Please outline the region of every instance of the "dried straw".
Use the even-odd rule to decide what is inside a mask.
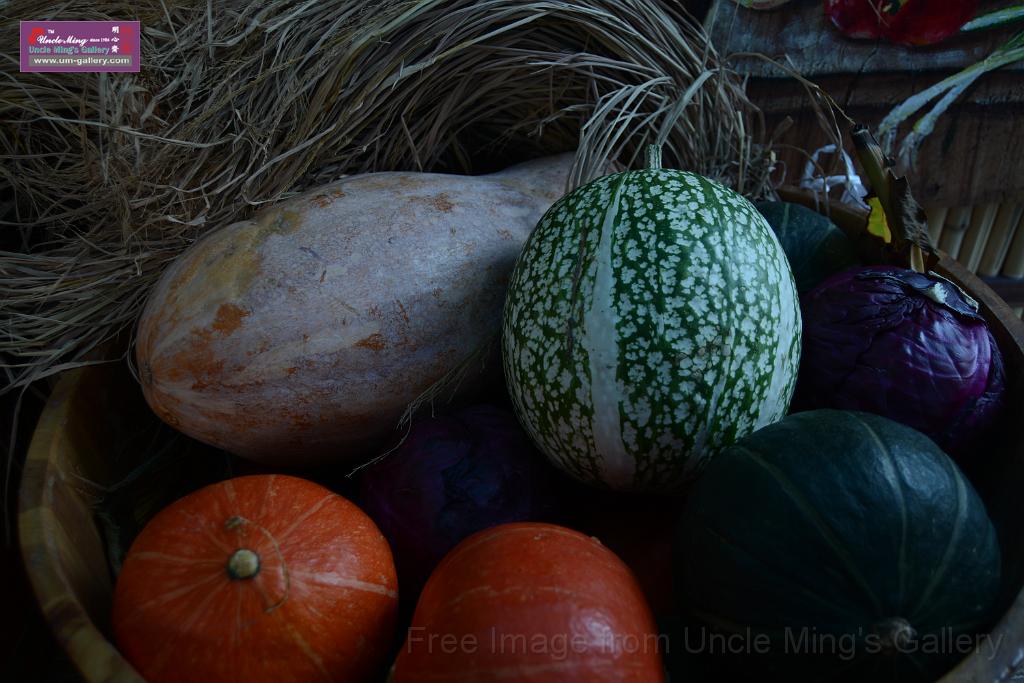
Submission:
[[[724,66],[698,25],[672,0],[483,0],[326,0],[247,2],[134,3],[88,0],[45,3],[20,0],[9,4],[0,23],[0,49],[16,50],[17,19],[140,19],[143,29],[141,74],[19,74],[15,52],[4,54],[0,90],[0,194],[14,197],[0,213],[5,228],[0,255],[0,361],[6,373],[0,393],[88,360],[100,345],[132,325],[153,283],[176,255],[207,231],[246,217],[261,206],[345,174],[395,169],[482,173],[518,160],[578,148],[573,184],[590,178],[611,159],[633,166],[646,143],[663,141],[665,165],[699,171],[755,198],[768,190],[771,165],[757,110],[747,100],[740,80]]]

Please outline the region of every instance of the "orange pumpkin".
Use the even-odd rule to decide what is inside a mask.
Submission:
[[[392,641],[397,605],[397,581],[390,549],[374,523],[356,505],[318,485],[296,477],[254,474],[205,487],[162,510],[142,531],[129,550],[115,589],[112,623],[119,648],[149,683],[199,681],[204,683],[235,682],[366,681],[377,673]]]
[[[660,651],[663,645],[643,595],[630,570],[597,540],[557,525],[515,522],[476,533],[451,551],[435,570],[420,597],[409,632],[394,669],[394,683],[416,683],[424,681],[468,682],[500,680],[506,683],[598,683],[602,681],[656,683],[664,680]]]

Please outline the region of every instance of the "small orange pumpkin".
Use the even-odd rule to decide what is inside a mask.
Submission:
[[[405,644],[397,657],[393,683],[502,681],[506,683],[659,683],[665,680],[661,660],[662,645],[651,612],[633,575],[622,561],[595,539],[563,527],[538,523],[516,523],[497,526],[469,537],[449,553],[433,573],[421,594]]]
[[[203,488],[170,505],[150,521],[131,546],[116,585],[112,618],[117,645],[149,683],[200,681],[207,683],[242,681],[247,683],[325,681],[346,682],[365,681],[377,673],[392,641],[397,605],[397,581],[390,549],[374,523],[356,505],[318,485],[299,478],[277,475],[254,475],[229,480]]]

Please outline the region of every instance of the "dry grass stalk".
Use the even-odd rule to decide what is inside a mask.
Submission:
[[[0,45],[15,51],[18,18],[107,19],[136,16],[141,20],[143,67],[141,74],[19,74],[16,54],[6,53],[0,78],[0,196],[9,191],[0,259],[0,356],[6,375],[0,393],[83,362],[102,343],[133,324],[151,286],[173,258],[207,231],[248,216],[259,207],[347,173],[398,169],[483,173],[519,159],[579,148],[574,183],[589,179],[610,159],[638,165],[644,144],[662,139],[666,165],[699,171],[754,197],[767,191],[771,164],[756,109],[747,101],[741,82],[723,64],[698,26],[671,0],[487,0],[324,0],[313,2],[128,3],[99,0],[31,1],[11,2],[0,25]]]

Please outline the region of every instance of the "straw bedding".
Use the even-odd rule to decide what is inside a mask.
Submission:
[[[5,371],[0,393],[95,358],[105,342],[130,329],[152,285],[175,256],[207,231],[246,217],[263,205],[346,174],[397,169],[476,173],[490,171],[524,158],[578,149],[573,183],[589,180],[609,159],[636,166],[645,144],[662,140],[666,165],[699,171],[755,198],[769,191],[772,156],[756,110],[697,25],[675,0],[408,1],[342,0],[130,3],[96,0],[41,3],[35,0],[8,4],[0,28],[0,47],[15,50],[19,18],[140,19],[143,67],[140,74],[19,74],[16,52],[4,54],[0,92],[0,198],[0,247],[0,359]]]

